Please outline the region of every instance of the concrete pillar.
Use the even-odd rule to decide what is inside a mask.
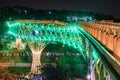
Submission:
[[[120,60],[120,38],[119,36],[116,40],[116,50],[115,55],[116,53],[117,57],[119,57]]]
[[[93,35],[95,38],[95,29],[94,27]]]
[[[90,28],[92,29],[91,33],[92,37],[94,35],[94,31],[93,27]]]
[[[14,45],[13,43],[13,47],[19,49],[19,50],[24,49],[25,45],[25,44],[22,43],[21,38],[16,37],[16,41]]]
[[[107,44],[108,50],[109,48],[112,52],[113,50],[113,41],[114,43],[113,39],[113,35],[111,34],[109,34],[108,39],[108,46]]]
[[[92,29],[91,34],[92,32],[92,37],[94,34],[94,29],[95,28],[91,27]]]
[[[101,30],[99,28],[98,33],[98,40],[101,41]]]
[[[101,29],[100,37],[100,41],[103,45],[103,30]]]
[[[31,69],[31,73],[37,73],[38,71],[38,66],[42,65],[41,64],[40,57],[41,53],[36,53],[38,52],[33,53],[32,51],[32,62]]]
[[[102,39],[101,40],[104,45],[106,44],[106,34],[105,30],[104,30],[101,35],[102,37],[101,36]]]
[[[94,37],[97,38],[97,29],[95,29],[95,33]]]
[[[38,73],[38,66],[41,66],[41,58],[42,52],[45,47],[44,45],[46,44],[43,43],[38,43],[38,45],[34,44],[28,44],[29,48],[31,49],[32,55],[32,62],[31,69],[31,73]]]
[[[97,29],[97,34],[96,38],[98,41],[99,31],[97,27]]]
[[[113,50],[114,56],[116,54],[117,46],[117,37],[116,30],[114,31],[113,42]]]
[[[109,35],[110,34],[106,33],[105,40],[105,45],[107,48],[108,44],[108,39]]]
[[[89,25],[88,30],[88,31],[91,35],[91,27]]]

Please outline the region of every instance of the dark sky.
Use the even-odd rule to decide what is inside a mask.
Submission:
[[[18,5],[26,7],[30,7],[38,9],[60,9],[58,10],[65,9],[70,10],[72,10],[70,9],[75,10],[90,11],[102,13],[112,15],[118,17],[120,17],[120,0],[0,0],[0,6],[14,6]]]

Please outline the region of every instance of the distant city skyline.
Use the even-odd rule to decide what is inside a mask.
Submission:
[[[62,9],[69,10],[75,10],[86,11],[95,12],[102,13],[115,16],[115,17],[119,17],[120,19],[120,8],[119,10],[120,6],[120,0],[0,0],[0,7],[5,6],[20,6],[33,8],[38,9],[49,9],[64,10]]]

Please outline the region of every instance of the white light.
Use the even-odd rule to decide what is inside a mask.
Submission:
[[[39,31],[37,30],[34,32],[37,34],[39,34]]]
[[[87,75],[87,79],[90,80],[90,75]]]
[[[27,11],[28,10],[24,10],[25,14]]]
[[[92,20],[92,17],[89,17],[90,20]]]
[[[75,55],[79,56],[81,54],[78,53]]]
[[[46,55],[47,56],[51,56],[51,53],[47,52]]]
[[[51,11],[47,12],[50,14],[51,14]]]
[[[26,16],[27,14],[27,10],[24,10],[25,14]]]

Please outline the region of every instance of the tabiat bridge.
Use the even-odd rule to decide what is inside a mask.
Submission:
[[[9,28],[8,34],[14,35],[16,38],[16,44],[13,46],[19,49],[23,49],[24,48],[23,43],[26,43],[29,47],[32,53],[32,58],[31,73],[37,73],[37,66],[41,65],[41,54],[43,50],[46,46],[52,42],[59,42],[66,45],[70,46],[79,51],[82,55],[85,61],[89,64],[90,68],[89,67],[90,70],[91,80],[119,80],[120,78],[120,34],[120,29],[119,25],[109,24],[105,23],[93,22],[86,22],[68,23],[62,22],[55,20],[18,20],[14,21],[8,21],[6,22]]]

